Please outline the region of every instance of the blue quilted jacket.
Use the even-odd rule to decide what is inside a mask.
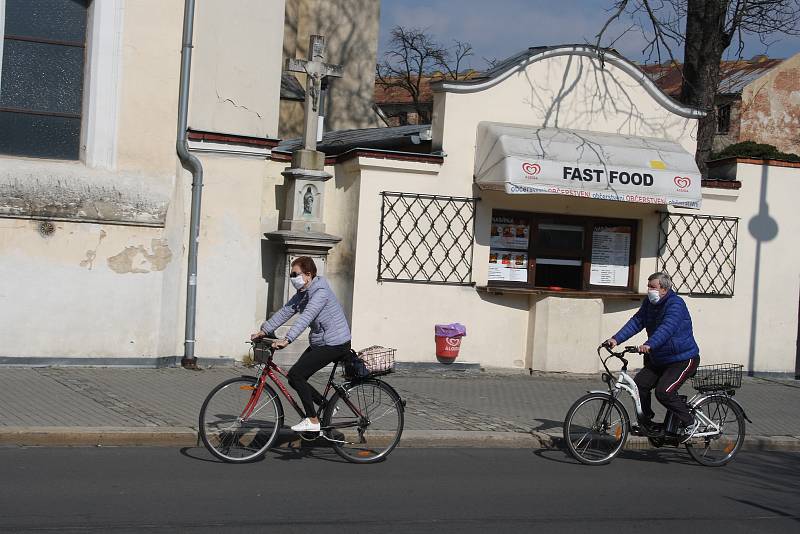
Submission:
[[[301,314],[285,337],[292,343],[307,327],[311,328],[309,338],[311,346],[333,346],[343,344],[351,340],[350,328],[342,308],[325,278],[316,276],[306,290],[300,290],[279,310],[268,320],[262,324],[261,330],[266,333],[272,333],[296,314]]]
[[[649,360],[653,365],[658,366],[691,359],[699,355],[699,348],[693,336],[692,322],[686,305],[683,299],[671,290],[657,303],[652,305],[646,297],[637,312],[613,337],[620,345],[630,338],[645,329],[649,337],[645,344],[650,347]]]

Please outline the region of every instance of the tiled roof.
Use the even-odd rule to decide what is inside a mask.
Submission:
[[[780,64],[784,60],[761,57],[752,61],[722,61],[721,66],[721,76],[718,94],[740,94],[748,84],[764,75],[769,70]],[[682,63],[672,63],[643,65],[639,66],[663,91],[672,96],[676,96],[680,94],[682,79]]]
[[[406,90],[395,86],[385,86],[376,80],[375,86],[374,97],[375,103],[379,105],[392,104],[409,104],[413,103],[411,96]],[[433,102],[433,94],[430,83],[443,79],[443,75],[434,74],[430,76],[423,76],[420,85],[420,101],[428,103]],[[476,71],[469,71],[459,78],[465,80],[472,79],[483,75]]]

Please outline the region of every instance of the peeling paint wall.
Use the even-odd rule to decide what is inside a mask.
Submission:
[[[800,154],[800,53],[787,59],[760,78],[749,84],[744,90],[742,96],[741,128],[740,140],[771,144],[784,152]]]
[[[162,278],[161,266],[170,261],[162,245],[163,228],[141,228],[56,221],[52,234],[44,236],[39,232],[39,221],[0,219],[0,356],[58,357],[151,357],[159,354],[158,347]],[[142,274],[122,274],[113,268],[120,251],[144,249],[152,257],[144,265],[138,262],[131,266]]]
[[[0,168],[0,216],[13,217],[37,217],[47,219],[69,219],[93,221],[103,221],[136,225],[163,226],[169,202],[168,189],[171,178],[116,173],[86,168],[82,163],[42,161],[8,158]]]

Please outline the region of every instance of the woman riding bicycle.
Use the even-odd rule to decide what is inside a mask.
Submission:
[[[297,432],[320,432],[320,423],[313,403],[321,404],[323,400],[322,395],[307,381],[313,374],[327,365],[337,361],[351,351],[351,332],[342,308],[332,291],[326,279],[317,275],[317,268],[312,258],[304,256],[296,259],[291,263],[290,282],[297,291],[288,303],[262,324],[259,332],[250,336],[254,340],[270,335],[298,312],[299,317],[284,338],[273,343],[273,348],[280,349],[285,347],[296,339],[307,327],[311,327],[309,338],[310,345],[288,372],[289,383],[297,392],[301,400],[306,418],[290,428]]]

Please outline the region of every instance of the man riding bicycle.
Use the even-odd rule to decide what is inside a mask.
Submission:
[[[673,291],[671,278],[663,272],[657,272],[648,277],[648,295],[635,315],[611,338],[604,343],[613,348],[645,329],[649,337],[645,343],[638,348],[644,355],[644,367],[634,378],[640,394],[642,409],[645,419],[641,423],[649,434],[659,433],[659,429],[653,425],[652,420],[655,415],[651,408],[651,390],[655,387],[655,394],[660,403],[673,412],[682,425],[679,432],[684,442],[695,432],[696,423],[689,406],[678,394],[679,387],[695,373],[700,360],[698,346],[694,338],[691,318],[684,300]]]

